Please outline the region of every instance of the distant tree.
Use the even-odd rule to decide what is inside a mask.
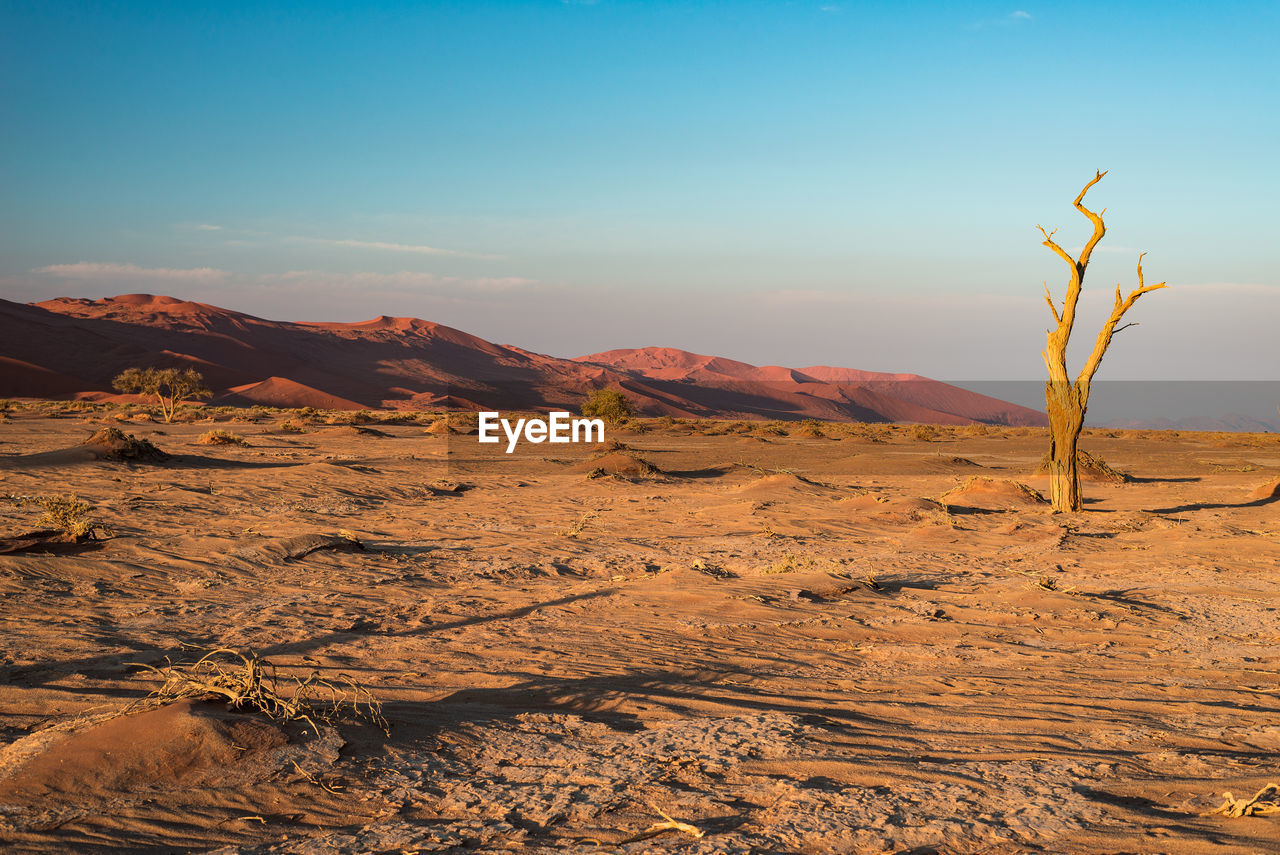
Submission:
[[[1066,364],[1066,354],[1085,272],[1092,252],[1105,233],[1102,212],[1095,213],[1084,207],[1083,200],[1088,190],[1102,179],[1106,172],[1098,171],[1095,177],[1087,183],[1073,202],[1073,206],[1093,224],[1093,232],[1076,259],[1054,241],[1053,234],[1038,226],[1044,238],[1042,243],[1065,261],[1071,271],[1065,299],[1060,312],[1045,284],[1045,296],[1057,325],[1055,329],[1047,331],[1047,345],[1043,354],[1049,377],[1045,387],[1047,408],[1050,425],[1050,498],[1053,511],[1076,512],[1083,508],[1078,473],[1078,440],[1082,430],[1093,378],[1115,333],[1133,324],[1118,325],[1125,314],[1143,294],[1166,287],[1164,282],[1150,286],[1144,285],[1141,253],[1137,263],[1137,287],[1125,298],[1117,284],[1112,311],[1098,334],[1094,347],[1075,381],[1069,379]]]
[[[610,424],[618,424],[633,416],[635,411],[633,404],[621,391],[609,388],[602,388],[593,391],[582,404],[581,411],[584,416],[599,418]]]
[[[141,394],[155,397],[159,404],[166,423],[172,422],[177,407],[185,401],[207,397],[211,394],[201,374],[190,368],[183,370],[175,368],[135,368],[127,369],[113,379],[113,388],[122,393]]]

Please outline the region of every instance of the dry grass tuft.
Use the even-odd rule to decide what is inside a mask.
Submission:
[[[197,443],[204,445],[245,445],[246,441],[244,437],[233,433],[224,429],[214,429],[203,434],[198,438]]]
[[[912,426],[910,434],[913,440],[924,442],[932,442],[937,436],[937,432],[935,428],[929,425],[923,424],[917,424]]]
[[[367,689],[345,674],[338,675],[336,681],[321,677],[317,670],[304,678],[293,677],[291,683],[278,677],[275,666],[252,651],[244,652],[228,648],[208,651],[196,662],[169,664],[164,669],[138,662],[164,679],[163,685],[149,696],[150,700],[166,703],[185,698],[222,699],[232,711],[259,713],[279,723],[305,722],[318,734],[317,720],[330,724],[354,719],[369,722],[387,733],[389,725],[382,712],[381,704]],[[282,692],[284,685],[291,689],[287,695]]]
[[[42,527],[60,531],[71,541],[78,542],[92,538],[95,525],[89,516],[92,509],[90,505],[80,500],[73,493],[63,495],[19,497],[13,499],[14,504],[20,507],[36,506],[43,511],[36,524]]]
[[[592,520],[599,517],[599,513],[592,511],[583,514],[567,529],[560,534],[567,538],[577,538],[585,529],[588,523]]]
[[[816,420],[809,419],[802,422],[794,434],[799,437],[810,438],[825,438],[826,434],[823,430],[822,424]]]

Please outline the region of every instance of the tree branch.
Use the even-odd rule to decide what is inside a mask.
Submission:
[[[1145,285],[1141,261],[1145,253],[1139,255],[1137,266],[1138,287],[1122,300],[1120,290],[1117,285],[1116,302],[1110,316],[1099,332],[1094,348],[1077,379],[1077,386],[1081,387],[1087,400],[1088,387],[1100,364],[1119,323],[1125,314],[1143,294],[1165,288],[1167,283],[1163,282],[1150,286]],[[1122,329],[1135,324],[1126,324]]]
[[[1058,312],[1052,298],[1046,282],[1044,284],[1045,294],[1045,298],[1048,305],[1054,318],[1056,323],[1061,324],[1061,317]]]
[[[1099,213],[1095,213],[1084,207],[1083,202],[1085,196],[1089,189],[1100,181],[1108,173],[1105,171],[1096,171],[1095,177],[1087,183],[1073,202],[1073,206],[1090,220],[1094,228],[1093,234],[1082,250],[1077,263],[1079,267],[1081,279],[1088,263],[1093,250],[1105,233],[1105,226],[1102,218],[1105,208]]]
[[[1106,171],[1096,171],[1095,177],[1086,184],[1072,203],[1093,225],[1093,233],[1082,250],[1078,259],[1074,259],[1052,238],[1056,231],[1048,232],[1041,226],[1037,226],[1044,238],[1042,244],[1050,249],[1068,264],[1071,274],[1061,314],[1053,307],[1058,324],[1057,332],[1051,332],[1046,357],[1047,364],[1052,350],[1055,363],[1064,363],[1066,347],[1073,329],[1077,305],[1085,273],[1092,251],[1105,234],[1105,226],[1100,213],[1095,213],[1084,206],[1083,201],[1089,189],[1105,177]],[[1062,364],[1060,380],[1066,380],[1065,364]],[[1051,365],[1051,375],[1056,373]]]

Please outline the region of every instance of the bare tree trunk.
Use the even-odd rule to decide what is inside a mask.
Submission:
[[[1075,259],[1053,240],[1053,233],[1039,228],[1044,238],[1042,243],[1065,261],[1070,269],[1070,278],[1061,312],[1045,285],[1045,296],[1057,325],[1047,332],[1047,344],[1043,355],[1050,378],[1046,385],[1046,403],[1050,426],[1050,497],[1053,510],[1059,512],[1079,512],[1083,507],[1077,464],[1078,440],[1082,430],[1092,382],[1114,334],[1132,324],[1117,327],[1123,316],[1143,294],[1165,287],[1164,282],[1149,287],[1144,284],[1141,254],[1137,266],[1138,287],[1124,299],[1117,284],[1112,312],[1100,331],[1092,351],[1076,380],[1071,383],[1066,366],[1066,356],[1084,276],[1092,252],[1105,233],[1102,212],[1094,213],[1083,205],[1085,193],[1107,173],[1100,171],[1084,186],[1072,205],[1092,223],[1094,232]]]
[[[1083,506],[1077,463],[1078,439],[1083,427],[1083,421],[1086,408],[1073,392],[1073,386],[1046,383],[1046,400],[1050,426],[1050,501],[1054,510],[1076,512],[1082,510]]]

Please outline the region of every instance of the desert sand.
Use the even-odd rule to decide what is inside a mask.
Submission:
[[[90,504],[99,539],[66,544],[31,537],[36,511],[0,501],[0,725],[0,839],[10,852],[663,852],[734,853],[1275,852],[1280,817],[1208,815],[1228,792],[1245,799],[1278,778],[1280,445],[1275,436],[1087,431],[1082,446],[1131,479],[1087,482],[1085,514],[1052,515],[1035,495],[1046,485],[1032,473],[1047,444],[1041,429],[940,429],[926,442],[907,428],[825,426],[804,431],[682,422],[608,433],[620,447],[522,445],[513,456],[422,420],[360,425],[308,423],[303,433],[278,433],[281,418],[163,425],[124,420],[118,426],[168,453],[167,460],[124,460],[76,446],[113,418],[20,411],[0,423],[0,492],[9,498],[72,492]],[[358,721],[284,725],[203,699],[148,704],[160,667],[221,647],[255,651],[287,675],[349,675],[382,702],[389,731]],[[211,426],[242,434],[246,445],[200,445]]]

